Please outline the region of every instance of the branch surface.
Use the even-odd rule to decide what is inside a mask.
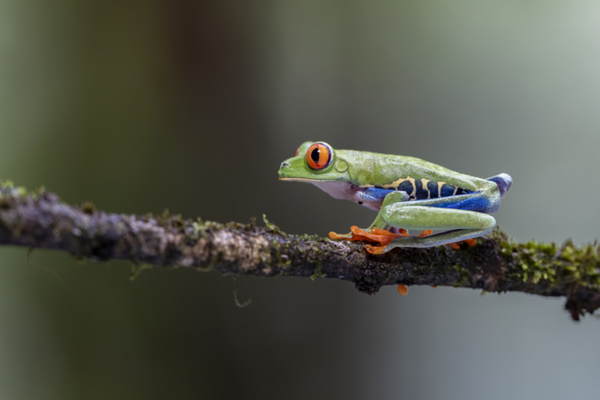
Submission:
[[[57,195],[42,190],[32,194],[8,184],[0,186],[0,244],[67,251],[79,258],[98,260],[120,259],[132,261],[138,268],[143,265],[192,267],[203,271],[214,270],[222,274],[249,275],[265,277],[286,276],[339,279],[353,282],[359,291],[374,295],[382,285],[429,285],[476,288],[491,292],[519,291],[544,296],[566,296],[565,307],[575,321],[587,312],[592,314],[600,305],[600,247],[595,243],[576,247],[569,239],[561,247],[551,243],[516,243],[498,228],[487,237],[478,238],[475,246],[456,251],[445,245],[423,249],[412,248],[396,249],[383,255],[372,255],[364,251],[363,244],[336,242],[316,236],[286,234],[265,219],[266,227],[259,227],[253,222],[248,224],[185,220],[178,216],[146,214],[142,216],[107,213],[96,210],[89,202],[77,207],[64,204]]]

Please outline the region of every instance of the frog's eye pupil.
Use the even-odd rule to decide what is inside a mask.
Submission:
[[[319,163],[320,157],[320,152],[319,148],[315,148],[311,153],[311,157],[314,163],[317,164]]]

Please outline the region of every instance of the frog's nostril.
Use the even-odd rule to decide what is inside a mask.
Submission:
[[[281,164],[281,168],[288,167],[290,166],[290,164],[286,162],[284,162]]]

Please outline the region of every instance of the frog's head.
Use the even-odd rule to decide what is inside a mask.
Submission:
[[[280,180],[307,182],[312,184],[337,199],[349,200],[376,211],[380,209],[383,199],[368,192],[370,185],[362,187],[355,184],[351,176],[356,176],[356,152],[345,150],[335,150],[328,144],[324,142],[305,142],[298,148],[294,157],[286,160],[281,164],[278,174]]]
[[[324,142],[304,142],[296,151],[295,156],[286,160],[282,163],[278,172],[279,180],[298,181],[313,183],[340,182],[350,182],[350,178],[348,172],[348,162],[338,155],[334,149],[328,144]]]

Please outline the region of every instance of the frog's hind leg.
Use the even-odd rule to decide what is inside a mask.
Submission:
[[[388,206],[381,210],[380,215],[385,222],[392,226],[400,226],[406,229],[426,229],[441,230],[442,232],[424,237],[398,237],[382,251],[378,251],[378,253],[386,252],[395,247],[429,247],[457,242],[481,236],[492,231],[496,224],[495,218],[487,214],[468,210],[434,207],[415,205],[404,203],[396,203]]]

